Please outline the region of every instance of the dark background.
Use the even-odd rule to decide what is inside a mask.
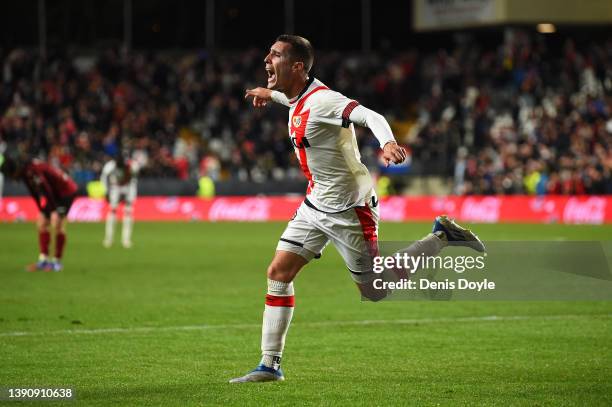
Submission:
[[[123,43],[124,0],[46,0],[45,5],[47,48],[65,48],[92,49],[118,45]],[[206,0],[132,0],[132,47],[139,49],[190,49],[205,48]],[[503,37],[503,27],[489,27],[466,30],[417,33],[412,28],[412,1],[377,1],[371,0],[370,12],[372,49],[392,52],[396,50],[451,47],[462,35],[476,36],[482,46],[499,44]],[[270,45],[276,36],[285,31],[285,0],[250,1],[230,0],[214,0],[214,42],[217,49],[243,49]],[[358,0],[312,0],[294,2],[294,33],[307,37],[318,50],[358,51],[362,49],[362,2]],[[35,47],[39,45],[38,14],[38,0],[21,0],[4,3],[0,16],[0,47],[5,50],[17,47]],[[553,43],[569,35],[579,44],[595,37],[603,37],[611,31],[610,26],[565,26],[558,27],[558,32],[547,40]]]
[[[68,46],[80,48],[109,46],[123,41],[123,0],[46,0],[47,43],[49,47]],[[136,48],[199,48],[205,46],[206,2],[189,0],[132,0],[132,45]],[[230,49],[241,49],[269,44],[279,34],[285,31],[285,2],[281,0],[251,1],[229,0],[215,0],[215,44],[217,48]],[[294,32],[309,38],[318,49],[350,50],[361,50],[361,0],[314,0],[310,1],[295,1]],[[410,1],[371,1],[372,48],[404,49],[408,47],[423,45],[423,40],[429,45],[442,46],[449,40],[451,32],[415,34],[412,29],[412,6]],[[4,4],[0,17],[0,46],[5,47],[38,46],[38,0],[21,0]],[[501,34],[497,29],[488,29],[488,33],[498,35],[494,38],[487,37],[493,42],[499,42]]]

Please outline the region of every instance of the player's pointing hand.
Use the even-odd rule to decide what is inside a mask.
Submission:
[[[390,163],[399,164],[406,160],[407,156],[407,153],[405,149],[394,142],[389,142],[383,146],[383,160],[388,167]]]
[[[271,100],[272,90],[266,88],[258,87],[254,89],[247,89],[245,95],[245,99],[248,99],[249,97],[253,97],[253,106],[257,108],[261,108],[266,106],[269,100]]]

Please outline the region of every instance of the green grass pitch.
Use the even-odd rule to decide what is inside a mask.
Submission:
[[[170,406],[211,405],[523,405],[612,405],[612,302],[409,302],[363,303],[333,246],[303,271],[296,280],[296,308],[283,363],[287,381],[280,383],[230,385],[226,381],[253,368],[259,360],[260,325],[265,291],[265,270],[285,223],[136,223],[133,249],[102,249],[103,224],[70,224],[64,270],[60,273],[26,273],[23,266],[35,260],[37,250],[34,224],[1,224],[0,232],[0,387],[74,387],[77,400],[62,402],[66,405]],[[612,227],[541,225],[474,225],[474,229],[486,240],[549,239],[610,240]],[[406,240],[419,238],[428,231],[430,224],[381,224],[381,240]],[[21,405],[11,400],[0,404]]]

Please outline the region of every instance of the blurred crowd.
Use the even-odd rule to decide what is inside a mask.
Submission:
[[[560,50],[548,50],[544,36],[531,36],[519,31],[508,31],[502,44],[494,50],[481,52],[473,43],[458,44],[450,53],[442,51],[424,57],[420,77],[425,87],[420,97],[417,130],[413,145],[415,155],[434,166],[442,173],[453,177],[454,193],[459,194],[612,194],[612,38],[603,43],[591,43],[579,49],[572,40],[566,40]]]
[[[411,174],[440,176],[448,179],[455,194],[612,194],[612,40],[579,48],[569,39],[560,50],[549,50],[543,37],[509,30],[499,46],[486,50],[472,40],[457,41],[450,49],[428,52],[411,51],[390,53],[354,54],[317,52],[314,75],[333,88],[386,116],[400,141],[411,149]],[[34,156],[41,156],[68,170],[78,182],[97,179],[105,162],[118,154],[128,154],[142,163],[142,177],[198,178],[205,175],[215,180],[239,179],[260,182],[302,178],[287,132],[287,110],[279,105],[256,111],[244,98],[245,89],[267,83],[263,63],[266,47],[259,50],[209,53],[205,51],[188,53],[130,52],[112,48],[92,56],[52,52],[43,61],[35,52],[22,49],[0,52],[0,142]],[[365,128],[357,131],[363,162],[375,172],[381,171],[376,141]]]

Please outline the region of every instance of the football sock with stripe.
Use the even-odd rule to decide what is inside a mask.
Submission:
[[[294,306],[294,290],[292,282],[288,283],[268,279],[268,288],[263,316],[261,348],[262,352],[262,358],[261,363],[267,367],[279,369],[287,332],[292,318]]]

